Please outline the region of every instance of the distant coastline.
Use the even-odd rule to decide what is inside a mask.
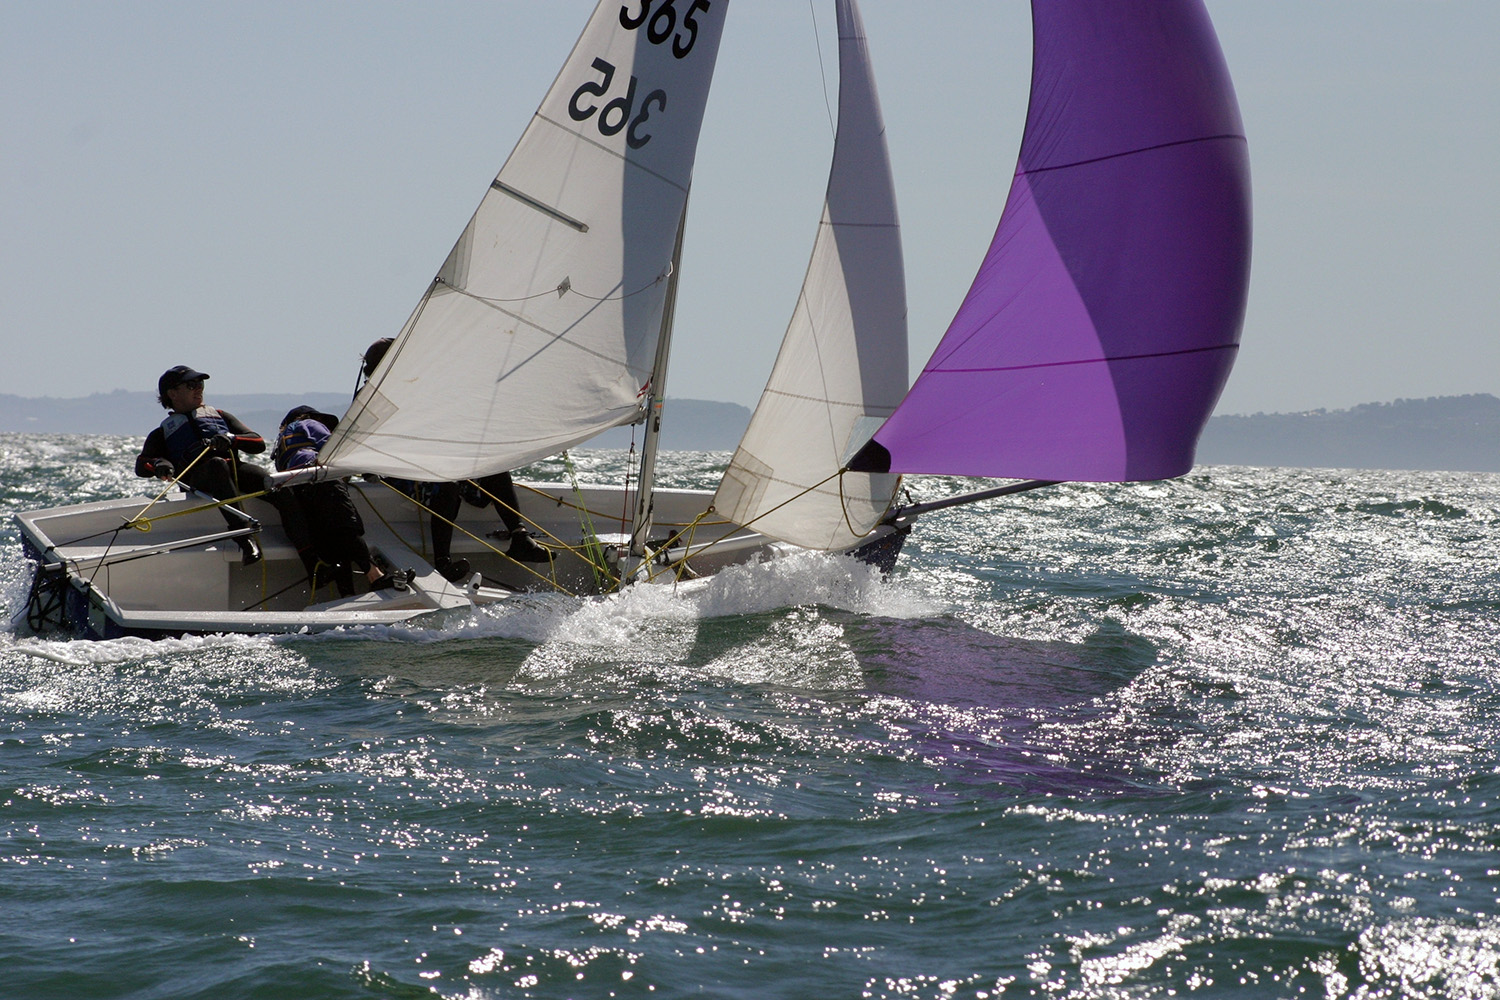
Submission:
[[[118,390],[76,398],[30,397],[0,394],[0,432],[71,434],[119,434],[144,437],[165,415],[153,393]],[[669,398],[664,406],[674,419],[664,421],[662,447],[673,450],[733,450],[750,419],[750,409],[735,403]],[[302,403],[333,414],[342,414],[351,400],[348,393],[309,392],[292,394],[209,394],[208,402],[235,415],[253,429],[268,437],[275,432],[287,410]],[[627,426],[608,430],[581,447],[623,448],[640,439],[640,429]]]
[[[1344,410],[1213,416],[1197,449],[1198,463],[1274,467],[1387,469],[1500,472],[1500,398],[1487,393],[1365,404]],[[0,396],[0,432],[45,433],[113,433],[143,436],[162,416],[153,394],[120,390],[77,398]],[[751,410],[738,404],[703,400],[668,399],[662,446],[669,450],[732,451],[748,423]],[[349,402],[348,393],[312,393],[296,394],[224,394],[209,401],[232,412],[263,434],[271,434],[288,408],[304,403],[339,414]],[[604,433],[583,447],[623,448],[640,439],[640,428],[622,427]]]
[[[1500,400],[1489,393],[1362,404],[1346,410],[1317,410],[1301,413],[1211,417],[1200,442],[1197,454],[1198,463],[1275,467],[1384,469],[1395,470],[1500,472]]]

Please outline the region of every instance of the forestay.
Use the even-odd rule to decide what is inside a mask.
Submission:
[[[823,213],[805,280],[771,377],[715,497],[715,510],[739,524],[751,523],[763,534],[811,549],[841,549],[853,545],[879,521],[892,499],[898,477],[878,474],[835,475],[851,454],[889,414],[906,391],[908,378],[905,281],[899,229],[883,123],[860,16],[854,0],[838,0],[839,109],[834,152]]]
[[[600,2],[553,86],[425,295],[322,454],[331,468],[437,481],[462,480],[523,465],[639,417],[661,328],[675,238],[685,209],[695,153],[728,0]]]
[[[1198,0],[1033,0],[1034,58],[1030,107],[1017,170],[999,227],[970,291],[933,356],[899,409],[852,464],[853,468],[1052,480],[1114,481],[1169,478],[1190,470],[1196,441],[1234,362],[1245,307],[1250,267],[1249,158],[1232,84],[1206,10]]]

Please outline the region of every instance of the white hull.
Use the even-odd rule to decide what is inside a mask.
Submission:
[[[375,624],[399,624],[431,614],[498,602],[527,591],[597,594],[616,588],[587,558],[582,545],[589,533],[577,508],[591,511],[592,532],[610,551],[621,538],[621,516],[633,511],[634,495],[612,488],[518,483],[522,508],[536,538],[557,553],[552,565],[514,562],[502,554],[507,544],[484,536],[500,526],[494,509],[461,508],[451,556],[468,560],[479,581],[449,582],[431,564],[430,515],[384,484],[355,481],[349,484],[365,524],[365,538],[377,560],[416,574],[409,591],[362,592],[343,599],[329,583],[312,593],[301,562],[281,529],[276,510],[260,500],[249,501],[244,509],[260,521],[261,562],[246,567],[221,515],[197,495],[175,494],[150,507],[150,531],[121,527],[148,505],[148,498],[136,497],[27,512],[16,516],[28,554],[40,567],[28,613],[37,628],[64,628],[84,638],[226,633],[290,633]],[[653,540],[658,546],[680,532],[670,547],[635,577],[661,585],[789,551],[790,547],[710,515],[699,519],[713,499],[709,491],[656,491]],[[872,537],[888,567],[898,550],[905,529],[882,527]],[[605,564],[618,574],[617,560]]]

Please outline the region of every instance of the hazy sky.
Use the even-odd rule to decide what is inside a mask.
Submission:
[[[164,367],[185,362],[211,372],[214,393],[341,391],[352,387],[363,346],[400,328],[548,88],[593,6],[592,0],[314,3],[0,1],[0,331],[6,350],[0,393],[72,397],[121,388],[151,389]],[[1285,411],[1500,389],[1500,193],[1500,4],[1493,0],[1208,0],[1239,94],[1250,143],[1255,197],[1255,248],[1250,305],[1239,359],[1217,412]],[[818,45],[832,101],[837,83],[832,4],[824,0],[732,0],[696,169],[677,315],[669,395],[753,403],[770,369],[810,252],[832,143]],[[1030,66],[1029,9],[1024,0],[861,0],[892,149],[907,261],[913,372],[927,358],[967,288],[999,217],[1019,143]]]

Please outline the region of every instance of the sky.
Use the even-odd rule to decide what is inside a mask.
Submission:
[[[70,398],[120,389],[152,390],[162,369],[183,362],[211,373],[211,393],[352,391],[363,347],[400,329],[554,78],[594,5],[590,0],[300,2],[0,0],[0,393]],[[1250,144],[1255,208],[1252,285],[1239,358],[1216,413],[1289,412],[1431,396],[1500,391],[1500,69],[1500,2],[1483,0],[1207,0],[1236,86]],[[807,263],[826,180],[837,79],[832,4],[825,0],[732,0],[700,144],[677,305],[669,396],[754,403],[770,370]],[[1030,64],[1029,8],[1023,0],[865,0],[861,3],[886,120],[906,255],[912,371],[920,370],[970,284],[1004,204],[1025,113]]]

